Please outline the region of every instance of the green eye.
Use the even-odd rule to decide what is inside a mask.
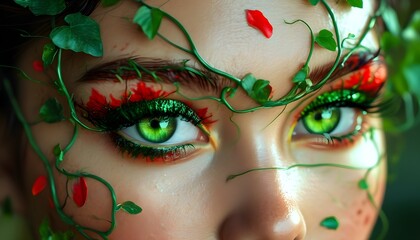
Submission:
[[[141,137],[150,142],[155,143],[163,143],[167,141],[172,137],[175,132],[177,128],[177,118],[169,117],[155,117],[153,118],[145,118],[140,121],[136,126],[137,130]]]
[[[329,107],[325,108],[321,108],[314,111],[309,112],[303,119],[303,124],[305,128],[309,133],[316,134],[321,134],[330,133],[336,128],[340,121],[341,113],[340,108],[334,107]]]

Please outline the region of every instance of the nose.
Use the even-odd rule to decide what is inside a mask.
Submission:
[[[245,175],[233,180],[239,182],[233,183],[245,187],[243,198],[235,209],[230,212],[221,225],[219,235],[221,240],[300,240],[305,238],[306,230],[305,221],[297,203],[291,194],[286,191],[282,190],[280,179],[280,173],[275,171],[263,171],[251,173],[248,177]]]

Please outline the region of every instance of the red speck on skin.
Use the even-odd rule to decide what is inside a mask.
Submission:
[[[82,207],[85,203],[87,198],[87,191],[88,193],[87,185],[86,181],[84,177],[81,177],[74,183],[73,188],[73,200],[78,207]]]
[[[44,70],[44,66],[42,61],[36,60],[32,63],[32,66],[34,70],[34,71],[39,72],[43,72]]]
[[[273,32],[273,27],[266,17],[265,17],[261,11],[257,10],[245,10],[246,14],[246,20],[247,18],[248,25],[259,30],[266,38],[270,38],[272,36]]]
[[[42,175],[43,176],[39,176],[35,181],[32,187],[32,194],[33,196],[37,196],[38,194],[44,190],[47,184],[47,180],[46,176]]]

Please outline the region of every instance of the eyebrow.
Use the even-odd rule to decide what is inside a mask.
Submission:
[[[189,59],[177,60],[168,60],[156,58],[142,57],[132,57],[119,59],[99,65],[89,70],[80,78],[79,82],[90,82],[115,81],[126,81],[134,79],[140,79],[141,74],[141,81],[164,83],[174,83],[176,82],[193,90],[212,92],[217,94],[221,92],[223,88],[235,86],[235,82],[208,70],[188,65]],[[355,72],[378,57],[379,51],[374,52],[366,51],[358,52],[350,57],[343,65],[340,59],[340,63],[330,76],[328,81],[335,80],[350,73]],[[308,77],[315,84],[323,80],[330,71],[334,64],[333,62],[315,68],[311,70]],[[134,62],[140,71],[136,71],[131,68]]]

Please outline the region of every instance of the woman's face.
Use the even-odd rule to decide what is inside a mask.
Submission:
[[[133,1],[125,1],[108,9],[100,6],[90,15],[99,23],[104,46],[104,58],[94,58],[78,53],[64,52],[62,63],[63,78],[76,103],[81,119],[93,127],[104,126],[111,130],[100,133],[81,129],[74,145],[66,155],[60,167],[70,172],[87,172],[103,178],[114,188],[118,204],[130,200],[143,208],[141,213],[134,216],[119,210],[116,215],[116,227],[109,239],[367,239],[376,219],[384,190],[385,169],[383,144],[379,119],[365,112],[371,102],[363,99],[356,103],[343,99],[352,88],[370,98],[378,91],[378,84],[372,87],[367,80],[383,81],[384,69],[378,64],[365,65],[351,72],[335,74],[334,79],[320,90],[286,106],[269,108],[247,113],[233,113],[222,103],[206,97],[220,98],[220,88],[233,84],[219,76],[211,75],[218,84],[202,84],[202,79],[177,71],[170,73],[164,67],[188,59],[187,66],[203,69],[194,57],[172,46],[159,37],[149,40],[131,21],[139,5]],[[285,95],[293,87],[292,78],[306,61],[310,47],[310,32],[303,23],[285,24],[298,19],[305,20],[316,34],[322,29],[333,31],[332,22],[321,3],[314,7],[305,1],[203,1],[185,0],[155,1],[146,2],[159,7],[176,18],[190,34],[200,55],[212,66],[240,78],[251,73],[259,79],[268,79],[273,89],[272,98],[277,99]],[[65,204],[64,211],[81,224],[99,230],[105,230],[110,226],[112,203],[110,192],[100,182],[87,178],[87,201],[80,208],[71,200],[79,179],[69,179],[54,171],[60,202]],[[46,174],[39,158],[27,144],[23,144],[24,177],[31,219],[35,229],[44,218],[51,218],[53,229],[62,230],[66,229],[49,203],[50,193],[44,192],[34,197],[29,193],[35,179]],[[364,0],[364,9],[346,7],[345,1],[329,1],[335,14],[342,38],[351,33],[359,37],[374,9],[373,3]],[[48,98],[55,97],[66,107],[66,100],[52,87],[25,81],[20,88],[20,103],[28,122],[35,122],[40,108]],[[58,144],[66,147],[73,134],[73,125],[64,121],[52,124],[42,123],[33,125],[32,131],[42,150],[54,164],[53,148]],[[139,64],[170,78],[157,82],[146,71],[142,79],[133,77],[120,81],[112,74],[105,74],[104,65],[122,59],[135,59]],[[44,81],[54,80],[54,73],[35,72],[31,64],[41,58],[43,42],[36,42],[23,53],[18,65],[32,77]],[[246,22],[246,9],[260,10],[273,26],[273,35],[269,39]],[[329,69],[337,53],[316,46],[309,69],[326,74],[321,69]],[[188,47],[185,37],[175,25],[164,20],[158,32],[178,45]],[[236,109],[247,109],[257,104],[240,89],[227,100]],[[378,48],[374,34],[370,31],[362,44],[373,52]],[[122,122],[123,107],[138,120],[135,124]],[[327,228],[321,223],[332,216],[340,223],[337,229]],[[241,175],[227,181],[228,176],[259,168],[265,168]],[[176,79],[181,83],[178,89],[173,83]],[[112,124],[125,127],[112,128]]]

